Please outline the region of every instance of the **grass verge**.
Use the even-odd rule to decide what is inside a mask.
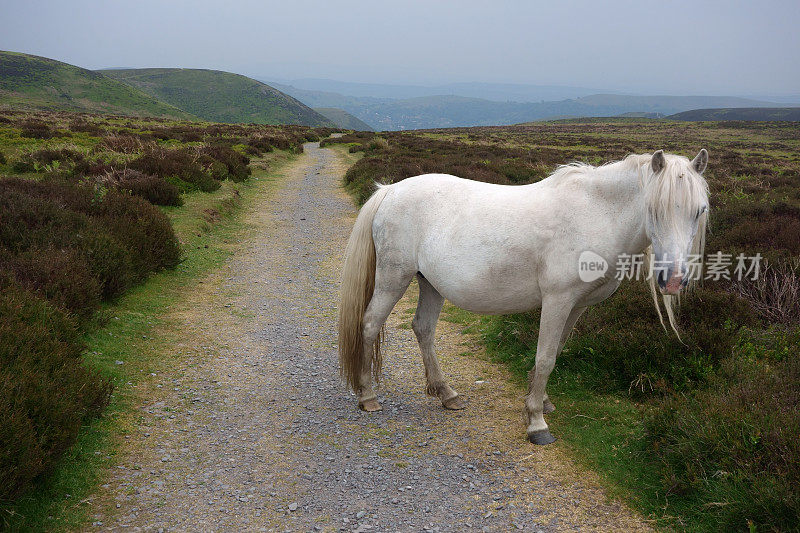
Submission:
[[[556,446],[564,447],[577,463],[598,473],[609,496],[623,501],[658,527],[688,531],[718,531],[720,524],[706,506],[699,505],[696,497],[666,496],[661,480],[661,472],[646,439],[643,412],[649,404],[636,402],[627,395],[620,393],[601,394],[587,386],[579,371],[557,364],[548,382],[548,392],[558,409],[548,416],[548,423],[559,440]],[[522,388],[526,388],[528,368],[519,352],[500,340],[504,328],[500,325],[504,317],[475,315],[446,303],[441,319],[463,326],[463,333],[477,337],[485,347],[489,360],[507,365]]]
[[[267,199],[276,189],[282,169],[297,156],[282,152],[272,152],[264,160],[272,170],[257,160],[253,165],[253,177],[245,183],[223,182],[221,188],[211,193],[186,193],[183,207],[165,209],[182,244],[183,259],[176,269],[157,274],[113,303],[104,305],[86,337],[87,352],[84,356],[86,363],[114,381],[115,391],[109,407],[102,416],[83,427],[75,445],[66,453],[53,473],[35,486],[0,517],[0,527],[13,531],[62,531],[80,528],[89,520],[88,509],[95,487],[102,483],[108,468],[115,464],[116,449],[137,421],[133,407],[146,390],[152,376],[168,366],[172,357],[168,350],[175,337],[169,315],[170,310],[180,304],[186,291],[201,278],[224,263],[236,248],[237,238],[247,229],[238,214],[259,200]]]

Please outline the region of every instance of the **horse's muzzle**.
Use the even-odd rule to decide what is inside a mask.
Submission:
[[[662,294],[669,295],[675,295],[679,294],[681,290],[687,286],[689,280],[689,276],[684,276],[681,270],[675,270],[672,268],[660,270],[657,277],[657,282]]]

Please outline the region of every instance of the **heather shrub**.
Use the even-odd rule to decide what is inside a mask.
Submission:
[[[143,199],[117,190],[99,191],[92,187],[58,182],[37,182],[15,179],[0,180],[0,244],[16,255],[33,248],[74,248],[83,254],[103,296],[107,298],[121,294],[135,281],[141,280],[150,272],[175,266],[179,260],[180,250],[168,218],[158,209]]]
[[[91,222],[87,227],[92,229],[75,237],[76,245],[86,257],[92,276],[97,280],[102,298],[106,300],[114,298],[121,295],[131,287],[134,281],[133,262],[130,250],[123,246],[117,239],[95,222]]]
[[[800,419],[797,415],[797,407],[800,403],[800,360],[795,356],[773,364],[734,358],[727,360],[708,385],[692,393],[668,398],[646,418],[647,437],[659,462],[664,490],[671,496],[697,495],[707,506],[707,511],[716,517],[720,530],[747,530],[749,523],[758,530],[787,531],[796,529],[800,508],[800,440]]]
[[[113,167],[110,163],[82,158],[73,162],[70,172],[75,177],[97,177],[114,171]]]
[[[384,138],[380,137],[376,137],[369,141],[366,149],[372,151],[389,149],[389,145],[388,141]]]
[[[99,152],[105,150],[127,154],[137,153],[143,150],[147,144],[141,137],[135,135],[125,134],[111,134],[106,136],[95,146],[94,150]]]
[[[245,154],[249,156],[257,157],[257,156],[261,155],[262,151],[261,151],[257,148],[251,145],[247,144],[245,144],[243,149]]]
[[[268,137],[262,138],[264,142],[268,142],[272,146],[277,149],[282,150],[288,150],[292,149],[296,142],[284,135],[274,135]]]
[[[88,416],[98,415],[107,404],[112,390],[111,383],[83,366],[80,355],[83,348],[76,325],[62,312],[18,286],[6,276],[0,276],[0,391],[0,501],[8,501],[19,495],[38,477],[52,469],[64,452],[73,444],[81,426]]]
[[[129,191],[134,195],[144,198],[149,202],[155,205],[170,206],[178,206],[183,205],[183,201],[181,197],[180,189],[175,185],[155,176],[149,176],[143,174],[139,177],[127,179],[120,183],[119,188],[125,190]]]
[[[59,176],[68,177],[72,177],[97,174],[103,171],[108,165],[104,163],[88,160],[82,152],[69,148],[49,149],[45,148],[31,153],[27,156],[28,160],[33,162],[33,170],[40,172],[45,172],[50,178]]]
[[[167,140],[174,139],[183,142],[198,142],[203,140],[204,127],[188,124],[178,124],[176,125],[155,127],[151,128],[151,135],[155,138],[163,140]]]
[[[248,165],[250,162],[249,158],[233,149],[230,145],[222,144],[214,144],[199,148],[198,151],[201,155],[201,161],[210,167],[217,166],[213,176],[217,179],[230,179],[233,181],[240,182],[246,180],[250,175],[251,171]],[[218,165],[220,164],[224,165],[225,173],[224,177],[217,177],[223,168]]]
[[[36,246],[46,247],[52,245],[58,247],[69,247],[74,243],[77,236],[88,233],[90,222],[86,215],[75,210],[73,206],[83,203],[83,209],[88,209],[91,204],[91,199],[85,191],[76,187],[63,184],[48,183],[17,179],[1,179],[0,184],[0,245],[9,248],[12,253],[18,253]]]
[[[97,179],[98,182],[108,187],[115,187],[141,197],[156,205],[179,206],[183,204],[179,187],[159,177],[148,175],[130,168],[124,168],[109,172]]]
[[[21,136],[36,139],[49,139],[59,135],[59,133],[46,124],[41,122],[30,120],[22,123],[20,126],[21,130]]]
[[[160,211],[144,199],[126,194],[112,189],[107,192],[102,201],[95,206],[97,217],[117,241],[129,250],[134,278],[138,280],[143,279],[151,272],[174,267],[180,262],[180,249],[169,219]]]
[[[84,157],[82,153],[76,150],[68,148],[53,149],[47,148],[33,151],[30,155],[31,159],[43,165],[50,165],[55,161],[67,163],[79,161],[83,159]]]
[[[144,151],[140,156],[129,163],[129,167],[142,173],[160,177],[181,187],[185,190],[198,189],[205,192],[217,190],[220,186],[218,182],[206,170],[200,162],[200,155],[188,148],[170,149],[155,146]]]
[[[262,136],[250,136],[244,141],[247,146],[249,146],[252,151],[252,155],[260,155],[260,154],[273,151],[273,147],[270,143],[269,138]]]
[[[21,173],[32,172],[36,169],[37,163],[28,155],[24,155],[12,163],[11,168],[12,172],[17,173]]]
[[[103,134],[104,130],[96,124],[91,123],[85,120],[80,119],[76,119],[69,122],[69,130],[73,132],[81,132],[91,134],[89,135],[99,136]]]
[[[17,283],[27,290],[42,297],[60,309],[71,312],[82,317],[89,317],[99,306],[101,294],[99,281],[93,277],[85,255],[76,249],[66,248],[42,248],[34,247],[14,256],[6,251],[0,253],[0,268],[13,276]]]

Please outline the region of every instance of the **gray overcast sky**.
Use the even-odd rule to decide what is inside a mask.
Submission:
[[[800,0],[722,1],[469,1],[352,1],[348,0],[262,1],[72,1],[0,0],[0,48],[46,56],[88,68],[165,66],[221,69],[271,79],[312,77],[364,82],[420,84],[474,81],[569,85],[665,94],[800,94]]]

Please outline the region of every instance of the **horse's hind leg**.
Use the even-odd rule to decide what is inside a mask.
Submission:
[[[427,386],[426,390],[429,395],[436,396],[441,400],[444,407],[450,409],[463,409],[464,405],[457,392],[452,389],[446,382],[439,366],[434,347],[435,335],[435,330],[439,315],[443,305],[444,299],[438,292],[422,275],[418,275],[419,287],[419,299],[412,325],[413,330],[419,342],[425,368]]]
[[[392,309],[402,296],[407,288],[413,275],[403,275],[389,269],[383,268],[379,265],[376,269],[375,285],[372,297],[363,317],[363,343],[364,353],[358,389],[359,407],[366,411],[375,411],[382,410],[373,387],[373,359],[375,354],[376,344],[382,328]]]

